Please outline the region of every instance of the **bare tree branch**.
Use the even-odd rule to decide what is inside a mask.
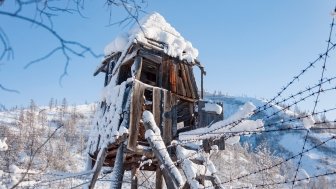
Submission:
[[[53,22],[52,18],[58,15],[58,13],[70,13],[68,14],[79,13],[82,17],[81,11],[84,7],[84,0],[69,0],[67,4],[63,7],[58,5],[52,5],[52,3],[57,3],[60,1],[52,0],[30,0],[26,1],[22,0],[15,0],[16,6],[17,4],[17,9],[12,12],[0,10],[0,16],[4,16],[24,21],[32,24],[38,27],[43,29],[49,33],[55,38],[57,39],[59,44],[48,53],[45,55],[27,63],[24,67],[26,69],[36,63],[41,62],[54,55],[55,53],[60,52],[65,59],[64,70],[60,77],[59,82],[61,84],[63,78],[69,74],[67,70],[72,56],[76,56],[83,57],[88,54],[92,56],[97,58],[102,56],[101,54],[97,54],[89,47],[79,42],[75,41],[67,40],[57,33],[53,28]],[[0,41],[3,47],[3,49],[0,54],[0,60],[14,58],[13,50],[10,44],[7,36],[1,27],[0,30]],[[21,14],[22,11],[25,6],[35,6],[35,15],[32,17]],[[71,2],[75,3],[75,9],[71,8],[69,4]],[[9,92],[14,90],[5,90]],[[1,1],[1,5],[5,1]],[[43,22],[47,19],[47,23]]]
[[[139,19],[140,13],[148,13],[144,11],[144,8],[148,6],[147,1],[141,0],[107,0],[106,3],[107,5],[110,9],[110,14],[109,25],[107,26],[120,25],[118,26],[124,25],[126,26],[132,24],[132,23],[136,23],[139,24]],[[125,18],[115,22],[111,22],[112,11],[114,7],[119,7],[123,8],[126,13],[126,14]]]
[[[0,60],[4,59],[6,57],[7,60],[12,59],[14,57],[14,53],[9,41],[9,40],[6,34],[2,28],[0,26],[0,40],[2,44],[3,48],[3,50],[1,54],[0,55]]]
[[[20,184],[25,178],[27,176],[30,169],[33,164],[33,161],[36,155],[48,142],[52,137],[54,137],[58,130],[64,126],[62,125],[60,125],[60,126],[56,128],[46,140],[34,151],[33,152],[33,148],[31,148],[32,152],[30,157],[26,171],[25,171],[19,181],[10,188],[13,189],[19,186]]]
[[[0,85],[0,89],[8,92],[11,92],[19,94],[20,92],[17,90],[11,89],[4,87],[1,83]]]
[[[65,3],[58,0],[15,0],[16,9],[12,11],[8,11],[0,10],[0,16],[4,16],[24,21],[45,30],[58,40],[58,45],[46,54],[27,63],[24,67],[24,70],[37,63],[45,60],[57,53],[60,53],[64,58],[64,68],[63,73],[60,75],[59,82],[61,86],[63,78],[68,75],[68,68],[72,57],[83,57],[88,54],[94,57],[101,57],[101,54],[96,54],[90,47],[86,46],[81,43],[76,41],[66,40],[65,38],[58,34],[53,25],[53,18],[61,14],[79,14],[82,18],[86,18],[82,13],[85,7],[84,4],[86,0],[69,0]],[[140,13],[146,13],[143,9],[148,5],[146,0],[105,0],[105,4],[109,7],[110,15],[109,26],[118,24],[126,26],[133,23],[139,24],[138,20]],[[0,53],[0,60],[7,59],[5,60],[14,59],[14,51],[10,44],[7,36],[3,29],[0,26],[0,41],[3,47]],[[125,18],[112,24],[111,21],[111,16],[113,8],[122,8],[125,12]],[[31,16],[23,13],[23,10],[32,8],[35,9],[35,14]],[[0,6],[4,4],[5,0],[0,0]]]

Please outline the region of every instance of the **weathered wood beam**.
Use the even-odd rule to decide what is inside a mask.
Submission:
[[[143,119],[144,125],[146,129],[146,138],[151,146],[156,158],[157,159],[168,189],[176,189],[181,187],[184,185],[181,174],[180,173],[172,161],[166,148],[161,136],[160,131],[155,122],[152,113],[148,111],[143,112]]]
[[[180,67],[181,69],[183,82],[185,87],[186,95],[191,98],[195,98],[195,95],[192,95],[192,90],[191,90],[189,74],[187,74],[187,72],[185,68],[185,66],[186,66],[188,65],[180,64]]]
[[[156,181],[155,185],[156,184],[155,188],[158,189],[162,189],[163,187],[163,180],[162,173],[160,167],[157,167],[156,172]]]
[[[135,166],[133,166],[131,172],[131,189],[137,189],[138,187],[138,182],[137,171],[137,167]]]
[[[170,89],[172,93],[177,93],[177,73],[176,64],[171,60],[169,60],[170,74],[169,72],[170,79],[169,81],[170,85]]]
[[[137,155],[146,156],[148,158],[153,158],[154,156],[154,154],[150,148],[149,150],[149,147],[138,145],[137,145],[135,150],[131,150],[127,149],[127,153],[129,154],[133,154]]]
[[[186,67],[189,71],[190,82],[192,83],[192,89],[194,92],[196,100],[197,99],[199,98],[197,85],[196,82],[192,68],[193,67],[186,66]]]
[[[172,106],[172,101],[171,103],[172,93],[169,91],[165,91],[164,94],[164,112],[162,124],[163,124],[162,129],[163,127],[163,137],[164,141],[166,144],[170,142],[171,141],[173,137],[172,136],[172,112],[171,114]]]
[[[115,162],[112,173],[111,180],[111,184],[110,189],[121,189],[122,185],[122,183],[124,172],[124,163],[126,155],[124,151],[124,145],[120,145],[118,148],[118,152],[117,153]]]
[[[161,101],[161,89],[159,88],[153,88],[153,112],[154,118],[156,123],[160,123],[161,121],[161,113],[162,115],[161,109],[160,107],[162,106]]]
[[[148,51],[140,50],[138,54],[138,55],[143,57],[156,63],[160,64],[162,61],[162,57],[149,52]]]
[[[136,148],[138,138],[139,128],[139,124],[142,112],[144,102],[144,98],[143,98],[145,87],[142,83],[135,80],[133,88],[133,93],[131,99],[130,118],[129,120],[130,124],[129,133],[128,144],[127,148],[131,150],[135,150]]]
[[[94,189],[94,187],[98,178],[99,175],[102,167],[104,163],[106,155],[106,150],[107,150],[106,148],[102,148],[102,150],[101,148],[98,154],[98,160],[97,160],[93,169],[94,171],[94,173],[91,179],[90,183],[88,187],[90,189]]]

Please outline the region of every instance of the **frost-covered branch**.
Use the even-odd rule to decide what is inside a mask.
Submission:
[[[11,188],[11,189],[15,188],[20,185],[20,184],[25,178],[28,174],[33,164],[34,159],[37,154],[49,141],[50,140],[54,137],[59,129],[63,127],[63,125],[60,125],[60,126],[56,128],[46,140],[39,146],[38,146],[36,150],[32,150],[32,153],[29,159],[28,165],[25,172],[23,173],[21,177],[18,181],[18,182],[14,184]]]

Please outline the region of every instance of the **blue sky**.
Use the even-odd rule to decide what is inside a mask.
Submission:
[[[325,50],[332,16],[330,14],[334,7],[334,2],[330,0],[319,1],[313,0],[282,0],[268,1],[264,0],[252,1],[237,0],[233,1],[209,1],[179,0],[159,1],[148,1],[147,12],[158,12],[165,17],[167,21],[200,51],[199,59],[206,68],[205,89],[209,91],[219,90],[230,95],[244,95],[262,98],[271,98],[296,74],[312,60]],[[0,16],[0,26],[7,34],[15,52],[14,59],[7,61],[2,59],[0,67],[0,83],[9,88],[19,90],[20,94],[4,92],[0,90],[0,103],[10,107],[15,105],[24,106],[28,104],[30,99],[34,99],[39,105],[47,105],[50,98],[61,99],[65,96],[71,104],[80,104],[99,100],[103,82],[103,77],[93,77],[93,73],[101,58],[95,58],[89,55],[84,58],[76,57],[72,58],[68,69],[69,75],[63,79],[61,87],[58,82],[63,71],[65,60],[59,53],[26,69],[22,69],[28,62],[44,55],[57,45],[57,41],[46,31],[28,23],[8,17]],[[87,18],[82,18],[76,14],[60,14],[54,21],[54,27],[65,39],[78,41],[90,47],[97,53],[103,53],[104,47],[120,33],[129,29],[129,26],[107,26],[109,22],[109,11],[102,1],[86,1],[83,13]],[[293,89],[305,88],[307,84],[315,84],[318,79],[321,68],[317,68]],[[122,9],[114,8],[112,12],[111,18],[114,22],[124,17]],[[0,10],[7,10],[12,9],[13,5],[6,1]],[[329,70],[335,70],[336,66],[330,63]],[[32,10],[26,10],[26,14],[33,14]],[[334,96],[325,98],[330,100]]]

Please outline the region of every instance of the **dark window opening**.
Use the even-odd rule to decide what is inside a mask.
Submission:
[[[154,63],[144,59],[141,70],[141,75],[140,80],[145,83],[153,86],[157,86],[158,66],[159,68],[158,64]]]
[[[131,70],[131,68],[133,60],[132,59],[129,63],[125,64],[124,64],[120,67],[118,81],[118,85],[119,85],[123,82],[127,80],[128,78],[132,77]]]
[[[183,126],[190,126],[192,124],[193,118],[193,103],[188,102],[183,100],[179,100],[178,104],[177,105],[177,123],[183,122]]]

